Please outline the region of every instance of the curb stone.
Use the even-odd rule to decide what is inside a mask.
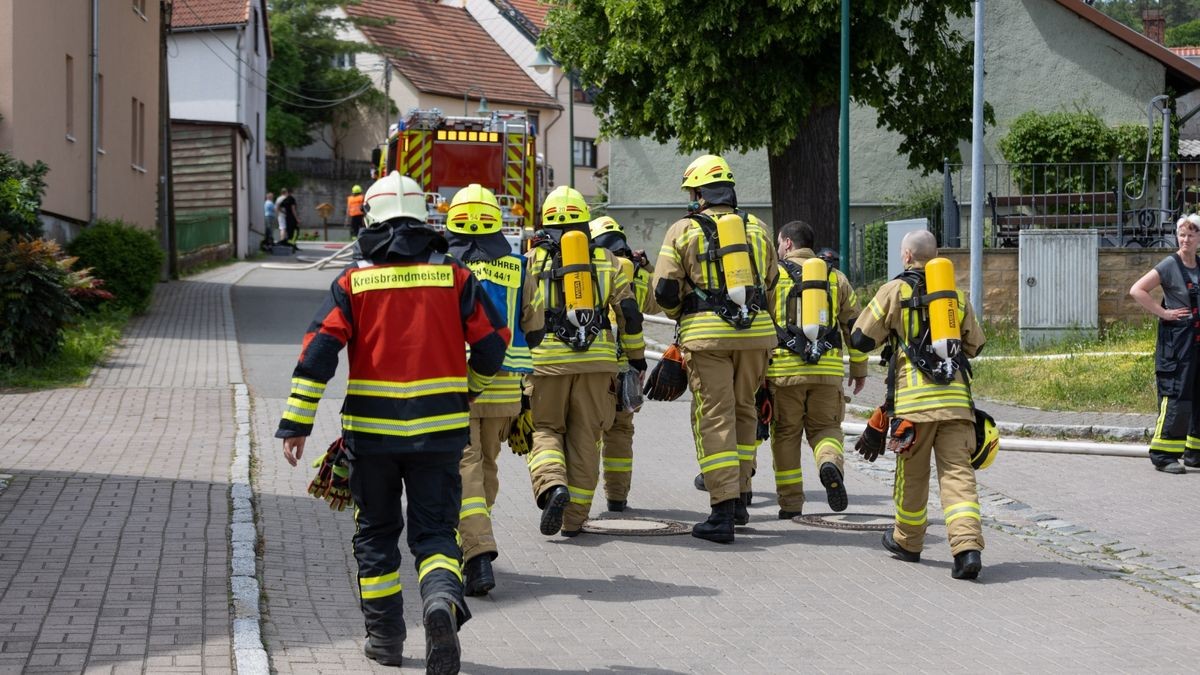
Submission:
[[[1177,603],[1200,614],[1200,570],[1150,553],[1106,535],[1092,531],[1050,514],[1034,511],[1029,505],[979,484],[976,489],[983,512],[983,523],[991,528],[1033,543],[1059,556],[1112,578],[1120,579],[1136,587]],[[858,471],[891,486],[894,478],[894,459],[882,456],[874,463],[847,455],[846,463]],[[931,478],[930,507],[940,509],[935,473]]]

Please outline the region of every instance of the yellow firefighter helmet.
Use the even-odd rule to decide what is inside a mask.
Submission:
[[[582,194],[575,189],[565,186],[559,186],[548,195],[543,203],[542,212],[542,226],[549,228],[561,228],[578,223],[587,224],[590,219],[590,210]]]
[[[490,190],[474,183],[457,191],[452,200],[447,214],[446,227],[449,232],[466,235],[482,235],[500,232],[502,223],[502,211],[496,198]]]
[[[728,164],[722,157],[715,155],[703,155],[695,160],[685,169],[681,186],[684,190],[700,187],[714,183],[725,183],[734,184],[733,173]]]

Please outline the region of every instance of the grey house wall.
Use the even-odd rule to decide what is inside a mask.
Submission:
[[[1151,97],[1163,93],[1166,72],[1160,63],[1051,0],[1008,0],[985,3],[985,96],[995,111],[997,125],[986,130],[984,163],[1003,162],[998,145],[1014,118],[1029,110],[1054,111],[1091,110],[1110,123],[1145,122],[1145,108]],[[610,176],[610,214],[625,226],[632,239],[655,255],[666,227],[683,213],[686,199],[678,188],[683,169],[698,152],[682,157],[674,145],[661,145],[650,139],[624,139],[613,142]],[[914,185],[942,185],[940,172],[925,176],[907,168],[907,159],[899,154],[899,135],[877,127],[874,109],[856,107],[851,110],[851,219],[861,223],[879,217],[884,205],[911,191]],[[769,175],[765,150],[742,155],[725,155],[737,177],[739,200],[758,216],[770,221]],[[972,40],[973,20],[969,16],[959,22],[958,30]],[[969,215],[969,185],[959,196],[964,220]],[[963,159],[969,163],[969,142],[959,144]],[[968,89],[973,85],[969,79],[960,85]]]

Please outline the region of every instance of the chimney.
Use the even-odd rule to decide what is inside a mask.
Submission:
[[[1165,20],[1161,10],[1155,9],[1145,9],[1142,11],[1143,31],[1144,35],[1160,45],[1164,43],[1165,35]]]

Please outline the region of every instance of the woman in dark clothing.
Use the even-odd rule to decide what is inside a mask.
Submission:
[[[1131,287],[1129,294],[1141,306],[1159,319],[1155,359],[1157,393],[1159,398],[1159,415],[1149,449],[1150,459],[1157,470],[1173,474],[1185,474],[1187,467],[1200,468],[1200,337],[1200,261],[1196,254],[1200,239],[1200,215],[1194,214],[1178,220],[1176,233],[1179,249],[1162,260]],[[1150,296],[1150,292],[1161,286],[1163,297],[1161,303]]]

